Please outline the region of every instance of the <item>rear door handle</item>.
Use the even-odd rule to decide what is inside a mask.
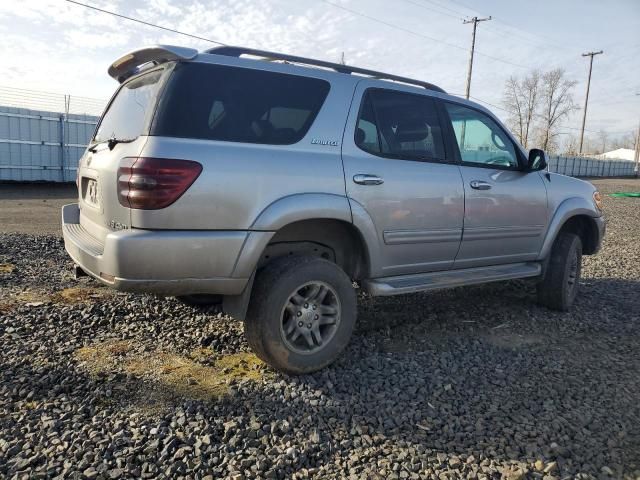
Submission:
[[[479,190],[487,190],[491,189],[491,185],[484,181],[474,180],[470,182],[470,184],[471,188]]]
[[[385,182],[380,176],[369,174],[357,174],[353,176],[353,181],[358,184],[363,185],[379,185]]]

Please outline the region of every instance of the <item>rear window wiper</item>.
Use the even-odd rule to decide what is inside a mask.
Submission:
[[[106,143],[110,151],[114,149],[115,145],[121,143],[129,143],[134,141],[136,139],[117,139],[116,137],[112,137],[107,140],[96,142],[88,148],[88,151],[95,153],[97,152],[97,146],[101,145]]]

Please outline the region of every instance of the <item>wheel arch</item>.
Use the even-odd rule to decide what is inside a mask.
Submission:
[[[596,253],[599,245],[599,230],[595,218],[599,216],[592,205],[583,198],[577,197],[573,197],[562,202],[556,211],[550,223],[539,257],[540,261],[546,259],[549,255],[554,242],[560,232],[567,231],[577,234],[581,239],[583,246],[583,254],[588,255]]]
[[[350,222],[333,218],[309,218],[289,223],[275,233],[266,246],[258,262],[258,268],[276,258],[287,255],[302,255],[319,256],[332,261],[341,267],[353,281],[368,278],[369,272],[369,254],[364,238],[359,230]]]
[[[362,208],[357,209],[353,218],[350,204],[346,197],[338,195],[311,193],[284,197],[266,207],[258,216],[254,222],[234,266],[233,277],[250,279],[242,294],[223,298],[223,310],[238,319],[244,319],[253,286],[253,280],[256,270],[270,260],[289,254],[308,254],[321,256],[326,250],[321,249],[315,250],[316,245],[328,248],[333,252],[333,259],[354,281],[367,278],[376,272],[378,261],[376,237],[370,238],[372,232],[376,232],[371,219]]]

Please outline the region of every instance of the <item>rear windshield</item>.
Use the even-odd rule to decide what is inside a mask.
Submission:
[[[119,140],[133,140],[142,134],[154,104],[154,99],[159,85],[163,70],[159,70],[145,74],[126,83],[122,86],[105,113],[101,121],[94,138],[94,142],[103,142],[111,138],[115,138]]]
[[[324,80],[257,70],[200,63],[185,63],[177,65],[160,100],[151,133],[151,135],[265,144],[292,144],[301,140],[311,126],[329,91],[329,83]]]

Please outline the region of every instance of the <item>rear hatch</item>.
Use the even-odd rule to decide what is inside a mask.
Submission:
[[[123,159],[138,156],[146,143],[148,126],[155,107],[156,98],[164,77],[165,68],[161,67],[127,80],[119,89],[108,106],[99,124],[94,137],[79,163],[77,180],[79,194],[80,224],[90,234],[102,242],[109,232],[131,228],[130,208],[121,203],[118,196],[118,169]]]

